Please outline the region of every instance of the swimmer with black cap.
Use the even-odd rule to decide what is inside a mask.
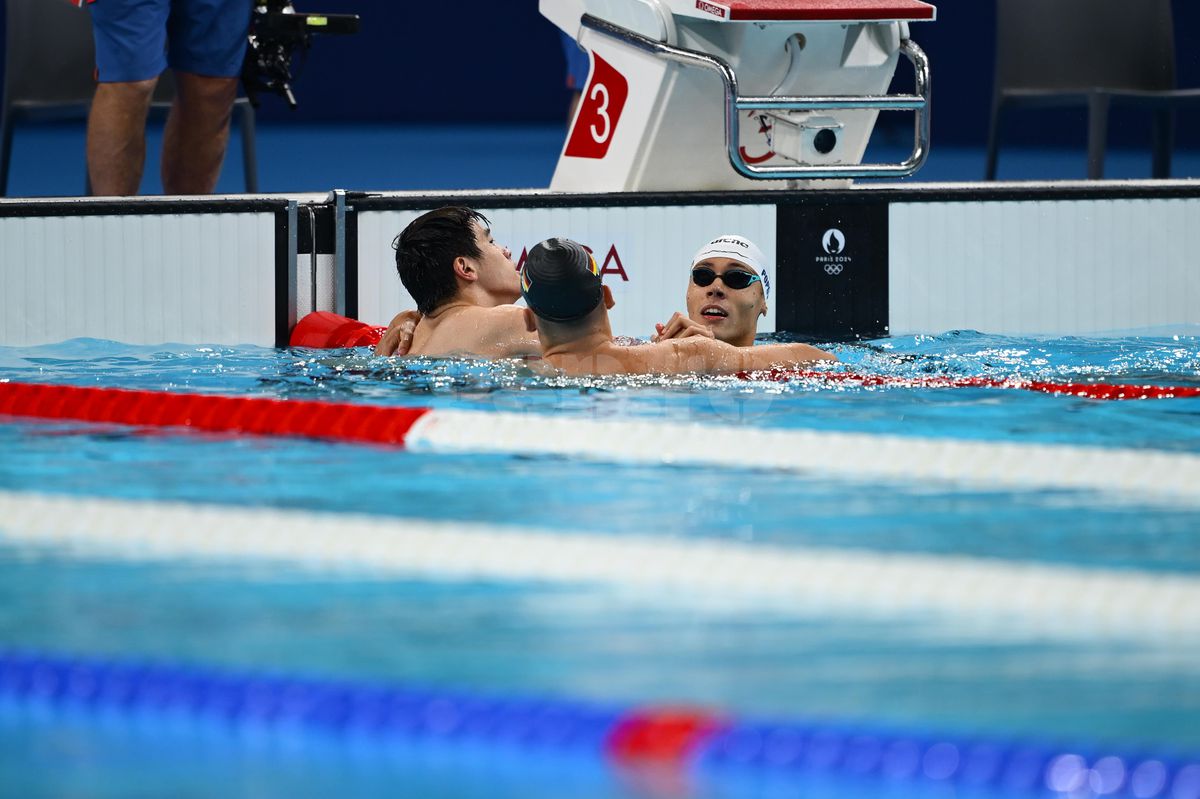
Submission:
[[[544,361],[569,375],[601,374],[684,373],[726,374],[777,367],[787,368],[822,360],[837,360],[831,355],[806,344],[783,344],[740,348],[706,336],[676,338],[627,347],[614,341],[607,311],[615,305],[611,290],[601,282],[598,266],[590,253],[580,244],[569,239],[550,238],[531,248],[520,274],[521,290],[528,306],[525,312],[527,330],[539,334]]]

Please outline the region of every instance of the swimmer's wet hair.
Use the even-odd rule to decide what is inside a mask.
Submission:
[[[529,251],[521,272],[522,293],[529,308],[541,319],[556,322],[570,322],[585,317],[599,305],[603,296],[599,269],[591,253],[579,243],[563,238],[550,238],[538,243]]]
[[[490,230],[490,221],[480,213],[467,207],[446,206],[424,214],[413,221],[392,241],[398,274],[405,288],[416,302],[419,313],[429,314],[456,296],[458,288],[453,269],[454,260],[459,257],[480,258],[481,254],[475,239],[473,221],[486,230]]]

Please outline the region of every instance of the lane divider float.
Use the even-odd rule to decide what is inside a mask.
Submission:
[[[1016,377],[997,378],[978,376],[904,376],[864,374],[855,372],[802,369],[772,369],[738,374],[741,379],[786,382],[797,380],[822,383],[851,384],[864,387],[915,388],[979,388],[1014,389],[1100,400],[1166,399],[1200,397],[1200,386],[1164,386],[1149,384],[1122,384],[1051,381]],[[376,345],[386,329],[327,311],[317,311],[305,315],[293,329],[289,345],[313,348],[343,348]]]
[[[864,374],[855,372],[802,369],[772,369],[760,371],[739,373],[739,377],[746,380],[761,380],[777,382],[808,381],[821,383],[850,384],[865,387],[912,388],[924,389],[965,388],[1017,389],[1059,396],[1069,396],[1098,400],[1139,400],[1193,398],[1200,397],[1200,386],[1190,386],[1141,384],[1085,383],[1078,382],[1038,380],[1016,376],[1001,378],[978,376],[905,376]]]
[[[292,436],[351,442],[402,445],[415,421],[430,411],[426,408],[390,407],[351,403],[263,398],[9,382],[0,382],[0,416],[7,416],[166,428],[188,428],[206,432],[276,436]]]
[[[834,776],[898,786],[999,790],[1006,795],[1077,795],[1188,799],[1200,792],[1200,757],[1066,747],[1039,741],[975,739],[961,740],[936,734],[800,721],[771,722],[681,707],[630,707],[567,699],[488,695],[396,685],[234,671],[201,666],[64,656],[8,649],[0,651],[0,699],[39,710],[60,709],[77,714],[136,719],[140,729],[160,718],[177,730],[179,718],[220,725],[236,740],[239,733],[309,735],[327,740],[423,742],[469,758],[481,748],[529,757],[589,757],[618,768],[649,766],[711,783],[752,774],[796,782],[799,789],[805,778]]]
[[[442,454],[471,453],[568,457],[594,461],[795,471],[819,478],[970,485],[990,490],[1080,490],[1112,493],[1137,499],[1200,505],[1200,455],[1190,453],[1019,442],[937,439],[890,435],[724,425],[713,421],[681,422],[652,419],[598,419],[569,414],[543,414],[381,406],[372,405],[6,382],[0,384],[0,416],[79,421],[168,428],[177,427],[224,433],[306,437],[347,442],[401,445],[414,452]]]
[[[755,544],[736,541],[551,530],[489,524],[192,503],[143,501],[0,491],[0,542],[49,548],[63,556],[113,558],[135,561],[188,560],[289,564],[323,574],[410,579],[488,581],[599,587],[633,598],[648,596],[656,603],[679,601],[691,611],[771,612],[783,618],[846,616],[920,621],[925,628],[939,621],[956,630],[968,622],[973,635],[999,631],[1006,635],[1052,636],[1068,640],[1110,637],[1132,640],[1200,641],[1200,578],[1184,574],[1094,568],[972,557]]]

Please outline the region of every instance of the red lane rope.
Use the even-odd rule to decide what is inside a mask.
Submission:
[[[927,388],[951,388],[970,387],[1019,389],[1051,394],[1103,400],[1128,400],[1200,397],[1200,386],[1175,386],[1058,382],[1013,378],[999,379],[976,376],[958,377],[903,377],[879,375],[867,375],[850,372],[830,372],[811,370],[771,370],[738,373],[738,377],[748,380],[768,380],[782,382],[794,380],[814,380],[837,383],[848,382],[868,387]]]
[[[403,444],[411,426],[431,409],[425,408],[404,408],[318,401],[233,397],[40,384],[0,383],[0,415],[49,419],[62,419],[157,427],[184,427],[213,432],[292,436],[387,444]]]
[[[290,436],[402,445],[414,423],[429,412],[430,408],[407,408],[302,400],[285,400],[4,382],[0,384],[0,415],[49,419],[62,419],[157,427],[184,427],[213,432]],[[1051,382],[1015,378],[1003,380],[981,377],[942,377],[912,378],[807,370],[770,370],[738,374],[743,379],[787,381],[808,379],[829,382],[853,382],[865,386],[924,388],[975,387],[1019,389],[1102,400],[1162,399],[1200,396],[1200,387]]]

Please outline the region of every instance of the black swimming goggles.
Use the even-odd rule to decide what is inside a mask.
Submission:
[[[692,269],[692,282],[699,287],[706,287],[710,285],[719,277],[728,289],[738,290],[744,289],[761,280],[760,276],[741,269],[731,269],[721,274],[708,267],[701,266]]]

